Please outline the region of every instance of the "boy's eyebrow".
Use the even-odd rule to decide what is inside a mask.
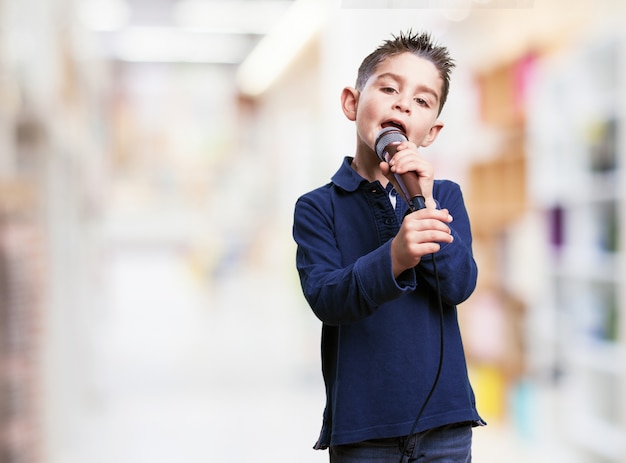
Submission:
[[[390,78],[400,83],[406,80],[401,76],[391,72],[386,72],[376,76],[375,80],[380,80],[386,78]],[[439,101],[439,94],[432,88],[424,84],[420,84],[417,88],[421,91],[429,93],[435,97],[437,102]]]

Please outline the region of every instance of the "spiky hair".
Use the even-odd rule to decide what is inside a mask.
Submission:
[[[356,87],[359,91],[363,89],[367,81],[375,72],[377,68],[383,61],[389,57],[408,52],[432,62],[437,69],[443,82],[438,113],[440,113],[447,99],[450,83],[450,74],[455,65],[454,61],[451,57],[447,48],[436,44],[432,40],[430,34],[425,32],[419,33],[415,33],[411,30],[396,35],[392,35],[392,39],[384,41],[377,49],[366,57],[362,62],[358,70],[356,83]]]

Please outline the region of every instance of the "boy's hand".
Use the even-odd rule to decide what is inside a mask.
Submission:
[[[451,243],[453,239],[448,223],[452,222],[452,218],[447,209],[440,210],[428,207],[406,215],[398,233],[392,240],[391,247],[392,271],[396,278],[404,271],[417,265],[420,261],[422,256],[438,252],[440,248],[440,243]]]
[[[409,141],[405,141],[397,145],[397,152],[389,162],[381,162],[380,165],[381,172],[390,180],[400,195],[402,192],[397,183],[393,174],[403,174],[409,172],[415,172],[418,176],[419,186],[427,208],[437,208],[432,195],[432,191],[434,182],[434,170],[431,164],[419,155],[417,146]],[[412,198],[404,198],[406,200]]]

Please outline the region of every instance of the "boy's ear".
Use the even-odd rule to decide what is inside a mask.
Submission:
[[[342,109],[345,115],[350,121],[356,121],[357,108],[359,93],[355,88],[350,87],[346,87],[342,90],[341,97],[341,103]]]
[[[433,143],[437,137],[439,133],[444,126],[444,122],[437,120],[430,129],[427,135],[422,142],[420,146],[422,147],[426,147]]]

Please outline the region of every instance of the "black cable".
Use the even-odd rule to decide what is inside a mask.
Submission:
[[[444,323],[443,304],[441,294],[440,285],[435,256],[432,253],[433,269],[435,281],[435,286],[440,317],[440,350],[438,366],[436,375],[430,390],[419,411],[415,419],[410,432],[407,436],[404,446],[402,450],[399,463],[402,463],[406,451],[411,437],[414,433],[423,412],[430,400],[435,390],[439,380],[442,369],[444,349]],[[412,457],[412,453],[409,457]]]

